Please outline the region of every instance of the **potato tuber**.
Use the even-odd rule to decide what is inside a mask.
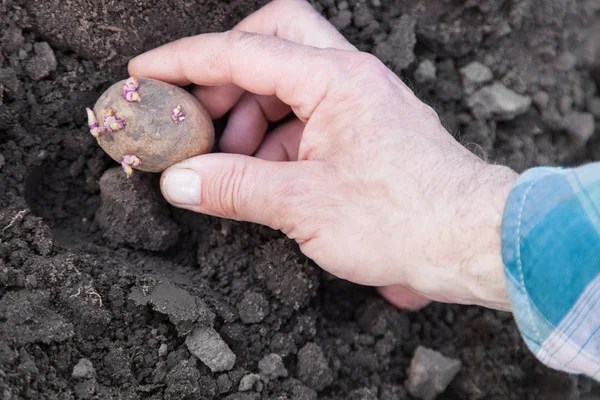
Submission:
[[[108,155],[121,164],[128,177],[135,169],[151,172],[161,172],[170,166],[185,159],[210,152],[214,144],[214,128],[209,114],[196,98],[182,88],[154,79],[132,77],[112,85],[97,101],[93,110],[87,109],[90,132],[97,139],[98,143]]]

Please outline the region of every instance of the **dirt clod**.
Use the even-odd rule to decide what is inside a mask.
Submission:
[[[129,180],[120,168],[113,168],[106,171],[100,180],[101,205],[96,214],[95,218],[107,239],[115,243],[123,243],[138,248],[154,251],[166,250],[177,242],[179,235],[179,229],[170,216],[170,212],[164,198],[157,193],[156,178],[149,174],[136,174]]]
[[[373,389],[367,388],[361,388],[353,391],[349,394],[349,400],[377,400],[377,396]]]
[[[218,394],[222,394],[226,393],[230,391],[233,385],[233,383],[227,374],[222,374],[218,376],[217,381],[216,379],[217,384]]]
[[[90,399],[96,394],[97,383],[95,379],[88,379],[78,383],[74,386],[73,390],[78,399]]]
[[[353,15],[351,11],[349,10],[340,10],[337,15],[336,15],[330,19],[331,23],[338,29],[343,29],[350,25],[352,21],[352,17]]]
[[[169,373],[166,378],[167,389],[165,391],[165,399],[169,400],[184,399],[188,400],[197,399],[204,393],[203,389],[200,385],[201,374],[191,361],[186,360],[178,363]]]
[[[125,352],[122,348],[112,348],[103,359],[104,369],[103,367],[103,372],[106,378],[110,380],[114,384],[122,384],[128,380],[132,373],[130,360]]]
[[[163,280],[150,287],[142,283],[132,289],[128,298],[138,305],[151,305],[154,310],[169,317],[170,321],[176,326],[180,335],[184,336],[191,332],[193,328],[199,325],[204,326],[212,326],[215,316],[202,299],[191,295],[186,290],[182,289],[170,282]]]
[[[308,386],[318,392],[330,385],[333,381],[333,375],[331,370],[321,348],[316,343],[307,343],[298,353],[298,378]]]
[[[302,385],[297,385],[293,387],[290,400],[317,400],[318,396],[317,392],[312,389]]]
[[[13,53],[19,50],[24,43],[24,38],[22,30],[18,27],[13,26],[7,29],[2,37],[2,49],[7,53]]]
[[[408,373],[408,379],[406,383],[406,388],[411,395],[418,399],[425,400],[433,400],[444,391],[461,369],[462,363],[458,360],[446,357],[436,351],[420,346],[416,350],[412,359]]]
[[[75,334],[71,323],[50,308],[50,293],[46,291],[22,291],[18,292],[9,292],[0,299],[0,335],[5,335],[8,341],[20,345],[36,343],[42,343],[49,344],[53,342],[61,342],[70,338]]]
[[[255,292],[246,292],[242,300],[238,305],[238,310],[240,318],[245,324],[252,324],[261,322],[269,313],[269,304],[266,298],[262,294]]]
[[[288,376],[288,372],[284,365],[283,360],[281,356],[277,354],[269,354],[264,357],[259,361],[258,366],[261,376],[269,380],[280,378],[284,378]]]
[[[210,327],[198,327],[187,337],[185,342],[190,352],[194,355],[214,372],[228,371],[232,369],[236,361],[236,357],[227,344],[223,340],[216,330]]]
[[[241,380],[238,389],[238,391],[243,392],[251,390],[257,382],[259,382],[261,378],[260,375],[256,374],[246,374]]]
[[[89,359],[85,358],[81,358],[78,362],[74,367],[71,376],[76,379],[90,379],[95,377],[95,370],[92,363]]]
[[[396,70],[401,70],[407,68],[414,60],[414,47],[416,43],[416,36],[415,32],[416,22],[410,15],[404,15],[393,22],[390,34],[386,40],[378,44],[374,50],[374,54],[383,62],[389,64]]]
[[[25,66],[25,68],[31,79],[35,81],[42,79],[50,75],[57,67],[57,61],[53,50],[47,42],[34,43],[35,55],[29,60]]]

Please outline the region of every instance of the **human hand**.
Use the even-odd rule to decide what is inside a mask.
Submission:
[[[193,91],[215,119],[231,111],[220,145],[222,153],[201,155],[166,169],[161,180],[163,195],[175,206],[225,218],[255,222],[278,229],[299,243],[302,251],[324,269],[341,278],[361,284],[383,287],[379,291],[398,307],[417,308],[427,303],[424,299],[509,309],[499,241],[501,218],[505,202],[516,176],[509,168],[488,165],[459,145],[442,126],[434,110],[420,101],[400,79],[373,56],[358,51],[305,1],[277,0],[245,19],[232,31],[184,38],[136,57],[129,64],[129,74],[154,78],[182,85],[195,84]],[[268,123],[281,120],[291,112],[296,116],[267,134]]]

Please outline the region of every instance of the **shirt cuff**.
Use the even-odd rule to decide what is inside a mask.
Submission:
[[[520,176],[510,194],[503,214],[502,231],[502,249],[508,292],[516,322],[527,345],[540,361],[552,368],[568,372],[585,374],[600,381],[600,163],[592,163],[582,167],[569,169],[541,167],[530,169]]]

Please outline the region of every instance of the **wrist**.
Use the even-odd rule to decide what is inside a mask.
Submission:
[[[495,165],[485,165],[476,175],[473,181],[474,186],[465,203],[471,211],[468,216],[462,213],[460,222],[456,225],[462,230],[465,240],[464,256],[458,265],[463,274],[465,292],[471,296],[471,302],[482,306],[509,311],[510,307],[502,256],[502,217],[507,200],[516,180],[518,175],[509,168]]]

